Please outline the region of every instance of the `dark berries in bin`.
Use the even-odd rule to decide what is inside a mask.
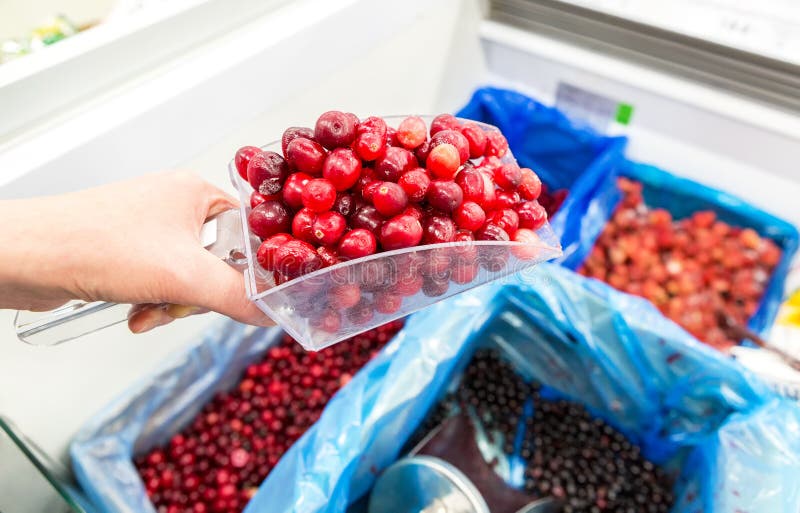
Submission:
[[[242,511],[261,483],[288,449],[319,417],[328,400],[340,388],[393,337],[403,323],[395,321],[352,338],[319,352],[307,352],[287,335],[279,345],[269,349],[263,359],[247,367],[237,386],[214,397],[182,432],[173,436],[167,444],[135,459],[135,463],[151,501],[158,512],[198,512],[221,513]],[[335,322],[339,320],[325,318],[325,322]]]

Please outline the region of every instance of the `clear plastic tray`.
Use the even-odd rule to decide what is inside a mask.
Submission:
[[[533,243],[480,241],[426,245],[380,253],[328,267],[276,286],[272,273],[261,268],[254,258],[260,244],[258,237],[249,233],[247,218],[250,211],[251,186],[239,175],[232,160],[229,166],[230,177],[239,194],[242,231],[249,234],[244,250],[247,262],[245,277],[249,297],[263,311],[278,323],[306,349],[318,350],[387,322],[407,315],[439,301],[486,283],[523,270],[561,255],[560,243],[547,222],[537,233],[539,239]],[[266,145],[261,148],[281,154],[280,140]],[[395,126],[407,116],[383,117],[389,126]],[[351,303],[356,294],[360,296],[359,305],[344,309],[336,305]],[[503,162],[515,162],[510,150],[503,158]],[[420,279],[424,282],[421,290],[411,293],[415,286]],[[478,123],[486,131],[498,129],[490,125]],[[429,127],[433,116],[421,116]]]

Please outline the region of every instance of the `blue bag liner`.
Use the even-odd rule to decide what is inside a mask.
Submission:
[[[505,285],[491,284],[433,306],[409,318],[406,327],[330,401],[318,422],[287,452],[247,506],[246,513],[343,512],[369,491],[377,475],[401,455],[402,447],[479,346],[496,345],[511,357],[521,372],[586,405],[642,446],[647,458],[683,470],[675,488],[678,501],[673,512],[797,513],[800,503],[800,410],[796,404],[781,399],[735,362],[702,345],[642,299],[628,295],[555,265],[543,264],[534,271],[525,271]],[[204,339],[171,358],[157,374],[148,377],[101,412],[81,430],[71,446],[74,470],[87,494],[102,512],[153,512],[131,458],[165,442],[191,420],[215,392],[234,385],[243,369],[283,335],[278,330],[252,329],[228,321]]]
[[[595,210],[595,203],[602,205],[606,202],[597,191],[610,191],[609,186],[613,184],[614,169],[619,165],[627,141],[626,137],[611,137],[602,135],[569,119],[558,109],[544,105],[518,92],[497,88],[487,87],[476,90],[468,104],[458,112],[457,116],[495,125],[503,132],[515,157],[521,166],[533,169],[550,190],[568,189],[569,193],[559,210],[550,221],[553,230],[560,237],[564,255],[558,260],[572,267],[585,259],[590,248],[581,241],[597,236],[603,225],[597,226],[598,214],[586,215]]]
[[[748,322],[748,327],[755,332],[761,333],[769,329],[774,321],[783,298],[783,288],[793,258],[797,250],[800,239],[797,228],[788,222],[755,207],[735,196],[689,179],[679,177],[654,166],[625,160],[616,167],[619,176],[627,177],[642,183],[645,203],[650,207],[667,209],[675,219],[687,217],[697,211],[713,210],[719,219],[731,225],[746,228],[751,228],[774,241],[782,249],[782,257],[773,271],[762,299],[755,313]],[[596,219],[585,223],[601,228],[580,242],[586,246],[583,259],[562,263],[575,270],[581,266],[607,221],[612,215],[622,196],[614,180],[604,182],[603,186],[595,191],[597,195],[592,202],[595,208],[585,214]]]

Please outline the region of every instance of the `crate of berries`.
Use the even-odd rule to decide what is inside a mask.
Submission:
[[[790,513],[800,508],[800,496],[792,476],[800,469],[800,407],[778,395],[723,354],[705,346],[660,314],[650,303],[553,265],[544,264],[534,273],[504,286],[490,285],[433,306],[409,318],[393,344],[347,385],[303,438],[298,441],[252,498],[248,511],[336,513],[350,511],[374,513],[446,510],[512,513],[547,500],[552,512],[631,512]]]
[[[798,245],[798,232],[794,226],[731,195],[651,166],[632,162],[624,162],[612,191],[602,193],[608,200],[603,208],[595,211],[595,217],[608,216],[602,231],[593,243],[587,258],[575,266],[580,274],[601,280],[620,290],[648,299],[664,314],[703,342],[724,352],[740,342],[746,329],[758,334],[770,329],[782,300],[785,279]]]
[[[569,267],[583,260],[589,248],[585,244],[586,237],[595,237],[598,228],[587,214],[598,204],[602,205],[606,199],[598,196],[597,190],[606,190],[623,158],[622,154],[627,142],[625,137],[603,135],[576,120],[571,119],[558,109],[541,103],[516,91],[486,86],[475,91],[470,101],[459,111],[458,116],[484,122],[498,127],[507,138],[509,145],[520,165],[535,170],[542,183],[541,195],[538,200],[548,213],[551,226],[560,239],[564,254],[560,259]]]
[[[328,402],[396,335],[403,322],[395,321],[346,340],[319,352],[308,352],[280,329],[249,328],[228,320],[203,339],[174,355],[157,371],[95,416],[77,435],[71,446],[72,464],[80,484],[100,512],[234,513],[243,511],[254,494],[284,455],[320,417]]]
[[[329,110],[318,117],[313,127],[289,127],[280,140],[262,147],[246,146],[238,150],[228,169],[239,194],[245,243],[240,252],[246,256],[245,280],[249,298],[308,349],[320,349],[373,327],[404,316],[450,296],[561,255],[559,239],[550,229],[545,208],[538,202],[542,185],[536,173],[517,164],[502,133],[496,127],[447,115],[427,116],[358,117],[350,113]]]

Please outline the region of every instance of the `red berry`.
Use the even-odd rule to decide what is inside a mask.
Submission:
[[[376,117],[369,117],[358,125],[355,147],[355,151],[362,160],[368,161],[372,161],[383,155],[386,149],[386,137],[387,127],[385,122],[382,118]]]
[[[519,228],[512,239],[516,242],[520,242],[529,245],[525,247],[513,247],[511,250],[516,257],[522,260],[528,260],[536,258],[538,256],[541,245],[541,240],[537,234],[533,231],[525,228]]]
[[[370,205],[365,205],[358,209],[355,214],[351,217],[350,222],[352,228],[359,228],[368,230],[377,236],[384,221],[383,216],[378,212],[376,208]]]
[[[542,183],[538,176],[531,170],[527,168],[522,168],[522,180],[517,190],[519,193],[522,199],[531,201],[538,199],[542,191]]]
[[[423,283],[423,277],[413,269],[403,270],[403,271],[392,290],[397,294],[406,297],[414,295],[421,290]]]
[[[492,130],[485,132],[486,140],[485,156],[492,156],[503,157],[508,151],[508,143],[506,139],[500,131]]]
[[[497,210],[490,213],[487,217],[487,223],[494,224],[502,228],[512,237],[513,237],[519,227],[520,219],[516,211],[509,209],[505,209],[501,210]]]
[[[391,127],[387,127],[386,136],[386,142],[387,146],[392,147],[399,147],[399,141],[397,140],[396,129]]]
[[[296,238],[309,243],[315,243],[316,239],[314,231],[314,224],[316,217],[316,213],[306,207],[297,212],[292,220],[292,235]]]
[[[425,296],[432,297],[436,297],[444,295],[447,291],[449,287],[449,279],[442,277],[425,277],[423,284],[422,291]]]
[[[247,168],[250,161],[253,157],[261,153],[260,148],[252,146],[246,146],[239,149],[235,154],[234,163],[239,174],[243,179],[247,180]]]
[[[453,248],[452,251],[458,261],[462,263],[473,263],[477,255],[477,247],[474,245],[464,245]],[[458,230],[453,237],[452,242],[473,242],[475,238],[472,232],[467,230]]]
[[[460,163],[458,151],[453,145],[444,143],[433,147],[427,156],[426,165],[427,169],[436,177],[442,179],[452,179],[458,170]]]
[[[322,114],[318,119],[315,126],[314,137],[322,146],[329,150],[339,147],[346,147],[352,144],[356,137],[357,121],[354,123],[354,115],[349,115],[339,111],[329,111]]]
[[[360,302],[355,306],[347,310],[347,317],[350,322],[355,325],[363,325],[370,321],[374,317],[374,312],[370,302],[362,297]]]
[[[428,203],[433,207],[445,213],[451,213],[463,203],[463,193],[461,189],[455,182],[447,180],[434,180],[430,185],[426,195]]]
[[[401,215],[392,218],[385,222],[381,228],[380,237],[380,243],[384,250],[391,250],[415,246],[419,244],[422,238],[422,227],[419,221],[411,216],[405,215]]]
[[[418,147],[414,150],[414,154],[417,158],[418,162],[423,163],[427,161],[427,157],[430,151],[430,141],[426,140]]]
[[[408,205],[400,214],[410,215],[417,219],[417,220],[421,221],[425,215],[422,209],[417,205]]]
[[[263,240],[278,233],[289,231],[290,223],[290,215],[289,211],[283,203],[273,200],[263,202],[253,208],[248,216],[248,224],[252,232]]]
[[[375,236],[371,231],[361,228],[357,228],[346,233],[339,242],[338,248],[338,252],[341,258],[345,260],[349,260],[363,257],[371,255],[375,253],[377,249],[377,242]]]
[[[479,204],[483,204],[485,200],[485,182],[483,174],[479,170],[466,168],[459,172],[455,179],[456,182],[462,190],[464,201],[474,202]]]
[[[254,189],[265,195],[270,195],[278,193],[281,189],[289,173],[288,166],[285,160],[275,152],[267,151],[258,154],[252,157],[248,165],[247,172],[248,181]]]
[[[385,314],[391,314],[397,312],[402,305],[402,296],[389,292],[383,291],[375,292],[374,299],[374,305],[377,312]]]
[[[295,210],[302,207],[302,192],[307,184],[312,178],[311,176],[305,173],[294,173],[287,178],[282,191],[282,196],[285,203],[290,207]]]
[[[487,223],[482,228],[475,232],[475,236],[476,240],[491,241],[509,241],[510,238],[507,232],[500,227],[491,223]]]
[[[473,231],[477,230],[483,226],[486,220],[486,215],[483,209],[476,203],[472,201],[465,201],[454,213],[454,220],[458,227],[462,229]]]
[[[256,257],[259,264],[267,271],[275,271],[275,253],[280,246],[292,240],[292,236],[285,233],[280,233],[270,237],[263,242],[258,249]]]
[[[304,207],[308,208],[315,212],[324,212],[330,210],[333,206],[336,200],[336,190],[332,183],[328,180],[319,178],[310,180],[305,186],[302,192],[301,198]]]
[[[265,201],[266,199],[264,196],[257,191],[253,191],[251,194],[250,200],[250,204],[251,208],[253,208],[259,204]]]
[[[338,193],[337,197],[333,207],[333,211],[337,212],[346,217],[348,217],[355,211],[356,207],[356,202],[352,194]]]
[[[281,143],[282,153],[284,157],[288,159],[288,145],[295,139],[301,137],[311,140],[314,138],[314,133],[312,129],[305,127],[289,127],[284,132],[282,136]]]
[[[408,198],[404,190],[400,185],[390,182],[382,182],[372,194],[372,202],[379,213],[387,217],[393,216],[403,211],[408,204]]]
[[[456,232],[456,225],[450,218],[441,216],[433,216],[426,219],[423,223],[423,237],[422,242],[425,244],[434,244],[451,242]]]
[[[326,156],[325,150],[318,142],[302,137],[297,137],[288,144],[286,159],[290,166],[297,170],[315,176],[320,176]]]
[[[360,287],[356,284],[343,284],[339,285],[334,285],[328,292],[328,301],[331,307],[338,309],[345,309],[350,308],[358,304],[361,298]]]
[[[469,143],[469,148],[470,158],[478,158],[484,155],[486,144],[486,137],[484,131],[477,123],[471,122],[467,122],[463,124],[460,130]]]
[[[465,262],[454,267],[451,276],[451,281],[458,284],[465,284],[470,283],[476,279],[480,267],[473,262]]]
[[[417,168],[405,172],[398,181],[398,183],[403,189],[407,195],[410,201],[418,203],[424,200],[426,193],[431,181],[425,169]]]
[[[329,267],[337,264],[341,262],[336,251],[329,247],[323,246],[319,246],[316,251],[322,261],[322,267]]]
[[[513,192],[520,184],[523,177],[521,169],[514,163],[506,163],[494,170],[494,179],[496,184],[502,188]]]
[[[457,130],[444,130],[437,133],[431,138],[430,149],[432,152],[436,146],[443,144],[452,144],[458,151],[460,161],[461,165],[469,160],[469,143],[464,135],[463,135]]]
[[[501,209],[512,208],[516,206],[520,201],[520,195],[515,191],[511,192],[502,190],[497,190],[499,191],[495,191],[495,199],[493,205],[494,209]]]
[[[525,202],[515,208],[519,218],[519,227],[531,230],[537,230],[543,226],[547,219],[547,214],[543,206],[534,200]]]
[[[379,180],[375,180],[365,184],[361,190],[361,195],[363,199],[367,202],[372,203],[373,201],[374,194],[378,189],[384,182]]]
[[[388,147],[383,156],[378,159],[375,164],[375,174],[378,179],[386,181],[397,182],[403,173],[419,166],[414,155],[409,151],[403,148],[395,147]]]
[[[353,187],[358,180],[362,169],[361,162],[354,152],[349,148],[337,148],[328,155],[323,166],[323,177],[327,179],[333,184],[337,191],[344,191]]]
[[[322,260],[312,246],[304,241],[296,240],[292,240],[279,247],[275,254],[275,265],[278,271],[289,279],[293,279],[322,268]]]
[[[344,217],[340,214],[336,212],[328,211],[319,214],[313,222],[312,230],[314,238],[317,244],[329,246],[337,243],[344,233],[346,228],[346,222]]]
[[[433,119],[430,129],[430,135],[432,136],[441,131],[446,130],[456,130],[460,129],[460,123],[457,118],[450,114],[440,114]]]
[[[404,119],[399,125],[397,129],[397,138],[399,143],[407,149],[412,150],[420,146],[427,138],[427,128],[425,122],[419,116],[411,116]]]

